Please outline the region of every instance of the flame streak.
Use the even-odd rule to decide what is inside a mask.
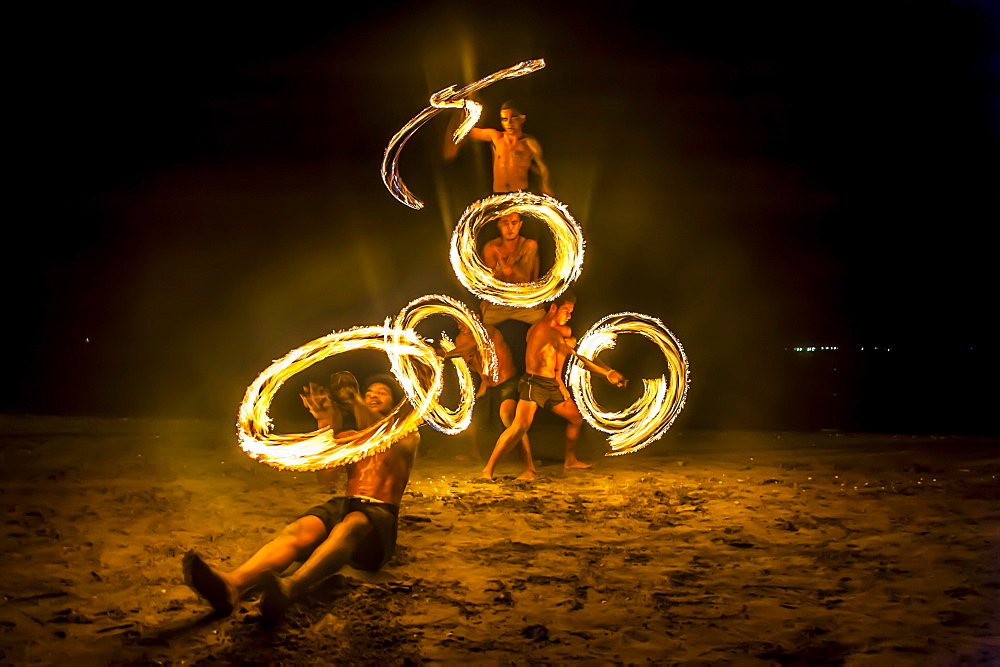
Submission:
[[[399,174],[398,167],[399,154],[413,133],[429,120],[446,108],[465,108],[465,117],[452,138],[458,144],[478,121],[482,108],[480,104],[465,98],[499,80],[527,75],[544,67],[544,60],[538,59],[523,62],[495,73],[469,84],[458,90],[451,86],[432,95],[429,100],[430,105],[404,125],[391,139],[385,150],[382,165],[382,180],[394,197],[403,204],[418,210],[423,207],[423,202],[412,193],[403,182]]]
[[[316,470],[351,463],[383,450],[418,427],[424,419],[435,428],[448,434],[462,432],[470,422],[475,400],[471,376],[463,359],[451,359],[458,373],[461,398],[458,410],[450,411],[438,403],[443,383],[443,362],[430,345],[412,329],[418,322],[429,315],[440,314],[451,316],[469,328],[480,348],[485,370],[495,378],[497,363],[493,345],[481,323],[463,304],[445,296],[430,295],[414,300],[397,315],[394,326],[360,327],[318,338],[290,352],[263,371],[248,388],[240,407],[237,426],[241,448],[251,457],[275,467],[300,471]],[[299,372],[328,357],[360,349],[380,349],[388,355],[393,373],[414,409],[401,416],[399,406],[392,414],[354,435],[334,437],[329,427],[302,434],[270,434],[271,422],[268,412],[272,400],[283,383]],[[453,346],[445,337],[441,346],[450,350]]]
[[[634,452],[662,436],[670,427],[683,407],[686,399],[689,377],[688,361],[681,344],[660,320],[646,315],[631,313],[618,313],[606,317],[591,328],[578,342],[576,352],[593,360],[602,350],[614,348],[619,333],[632,333],[642,335],[658,346],[667,361],[668,374],[659,378],[643,379],[644,389],[643,395],[627,408],[618,412],[609,412],[601,409],[593,395],[590,373],[578,364],[567,364],[566,381],[583,416],[594,428],[609,434],[608,441],[612,449],[608,456]]]
[[[553,299],[560,295],[580,275],[584,253],[584,241],[581,229],[564,204],[551,197],[521,192],[490,196],[471,204],[462,215],[452,234],[450,258],[457,277],[465,287],[479,297],[501,305],[524,307],[532,307]],[[552,268],[540,280],[524,283],[510,283],[497,279],[477,254],[477,234],[488,222],[510,213],[526,214],[540,219],[548,226],[555,240],[555,259]]]
[[[398,333],[413,330],[418,322],[430,315],[441,314],[448,315],[463,323],[471,332],[481,353],[484,372],[497,380],[497,362],[494,346],[483,326],[464,304],[443,295],[428,295],[415,300],[406,306],[395,319],[393,330]],[[464,360],[458,356],[451,359],[457,373],[460,397],[457,410],[450,410],[439,403],[435,397],[431,408],[425,417],[426,421],[437,430],[448,435],[454,435],[466,429],[470,422],[475,401],[475,390],[471,374]],[[411,400],[423,401],[425,393],[417,379],[417,372],[413,365],[415,357],[408,355],[392,355],[393,373],[400,381]],[[455,346],[442,333],[442,348],[449,352]]]
[[[248,388],[241,405],[237,424],[240,446],[251,457],[275,467],[300,471],[315,470],[350,463],[387,448],[394,442],[416,429],[424,415],[429,411],[432,398],[440,392],[442,364],[432,348],[413,332],[373,326],[356,328],[318,338],[290,352],[263,371]],[[306,434],[270,434],[271,421],[268,412],[272,399],[283,383],[297,373],[330,356],[359,349],[381,349],[391,357],[413,356],[432,370],[431,388],[422,402],[416,402],[408,395],[415,409],[400,417],[398,406],[392,414],[353,436],[334,438],[328,426]]]

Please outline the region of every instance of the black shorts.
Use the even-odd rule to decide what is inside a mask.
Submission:
[[[541,408],[550,408],[566,400],[561,391],[557,379],[529,374],[525,374],[519,381],[519,400],[533,401]]]
[[[518,401],[519,395],[519,377],[513,376],[507,380],[489,389],[493,394],[493,398],[498,406],[508,400]]]
[[[355,497],[333,497],[324,504],[310,508],[301,516],[315,516],[322,520],[328,533],[348,514],[355,511],[363,513],[372,524],[373,530],[357,548],[348,564],[356,569],[376,572],[392,557],[396,543],[398,506]]]

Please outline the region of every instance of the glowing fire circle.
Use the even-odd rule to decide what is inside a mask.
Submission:
[[[609,434],[608,441],[612,449],[608,456],[634,452],[662,436],[670,427],[684,406],[688,388],[689,376],[688,361],[682,345],[659,319],[636,313],[618,313],[606,317],[597,323],[577,342],[576,353],[594,360],[604,350],[614,348],[618,334],[629,333],[641,335],[657,345],[667,361],[668,373],[658,378],[643,380],[644,394],[627,408],[617,412],[607,412],[600,408],[593,394],[590,373],[577,364],[568,364],[565,380],[584,418],[596,429]]]
[[[497,304],[518,307],[533,307],[556,298],[580,275],[584,253],[584,241],[581,229],[564,204],[551,197],[522,192],[492,196],[473,203],[465,211],[453,231],[450,252],[451,263],[460,282],[475,295]],[[540,280],[525,283],[509,283],[496,278],[479,257],[476,240],[478,232],[488,223],[510,213],[526,214],[539,219],[547,225],[555,240],[555,257],[553,267]]]
[[[442,295],[428,295],[415,300],[406,306],[399,314],[394,323],[394,335],[413,330],[416,324],[428,316],[439,314],[451,316],[470,330],[479,349],[483,364],[483,372],[496,380],[497,364],[495,350],[492,342],[480,321],[461,302]],[[475,390],[471,374],[464,360],[460,356],[450,359],[456,369],[460,394],[458,408],[450,410],[441,404],[435,396],[425,417],[426,421],[437,430],[448,435],[454,435],[466,429],[471,421],[475,398]],[[426,392],[418,381],[419,372],[414,363],[427,363],[412,355],[390,355],[393,372],[414,404],[422,404],[426,399]],[[454,347],[443,333],[440,345],[447,351]]]
[[[447,434],[457,434],[468,426],[475,402],[475,394],[470,372],[462,358],[451,358],[459,378],[460,400],[457,410],[448,410],[438,402],[443,384],[443,361],[433,348],[414,331],[416,324],[429,315],[443,314],[454,318],[470,330],[480,350],[486,372],[495,378],[497,362],[493,345],[481,323],[462,303],[443,295],[428,295],[414,300],[397,315],[393,326],[360,327],[318,338],[292,351],[269,366],[248,388],[240,408],[237,426],[241,448],[252,457],[274,467],[303,471],[316,470],[353,462],[387,448],[424,422]],[[274,396],[285,381],[314,364],[331,356],[360,349],[378,349],[387,353],[393,373],[414,409],[403,416],[398,408],[390,415],[355,435],[335,438],[328,427],[304,434],[270,434],[271,423],[268,411]],[[442,347],[449,350],[453,345],[443,336]]]
[[[274,467],[299,471],[317,470],[353,462],[383,450],[417,428],[436,400],[441,390],[443,364],[432,348],[414,332],[374,326],[333,333],[314,340],[290,352],[267,368],[248,388],[240,408],[237,425],[240,446],[251,457]],[[389,355],[395,372],[399,359],[410,357],[430,370],[431,380],[429,389],[422,393],[419,401],[406,394],[414,409],[404,416],[398,407],[392,414],[353,436],[334,438],[328,426],[310,433],[292,434],[270,434],[271,423],[268,411],[274,396],[283,383],[297,373],[330,356],[359,349],[381,349]],[[404,389],[413,384],[398,377]]]

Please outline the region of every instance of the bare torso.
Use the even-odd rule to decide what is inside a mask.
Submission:
[[[560,363],[568,353],[563,335],[559,329],[550,322],[548,318],[543,318],[529,328],[527,336],[526,361],[526,373],[544,377],[555,378],[559,372]]]
[[[504,193],[525,190],[529,189],[529,171],[536,154],[537,141],[528,135],[514,137],[504,133],[498,133],[491,140],[493,156],[493,192],[498,193]]]
[[[487,332],[494,346],[497,360],[497,382],[493,381],[483,373],[481,358],[478,348],[475,344],[475,340],[470,332],[462,331],[456,336],[456,347],[463,350],[462,356],[471,369],[481,376],[486,386],[490,387],[499,385],[514,376],[517,372],[510,348],[498,329],[491,325],[484,325]]]
[[[495,277],[500,280],[510,283],[523,283],[532,281],[537,279],[538,271],[538,247],[537,242],[519,235],[512,241],[507,241],[501,237],[491,240],[485,244],[482,251],[483,261],[488,268],[492,269]]]
[[[399,506],[411,472],[420,438],[419,433],[415,431],[382,452],[369,456],[347,467],[347,479],[346,496],[364,496]]]

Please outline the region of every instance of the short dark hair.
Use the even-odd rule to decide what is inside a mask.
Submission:
[[[518,115],[526,115],[524,108],[518,101],[511,99],[504,101],[501,107],[501,111],[507,109],[517,112]]]
[[[383,384],[389,388],[391,393],[394,406],[402,402],[404,395],[404,391],[392,374],[386,373],[379,373],[366,379],[364,386],[365,392],[373,383],[379,383]]]
[[[575,294],[568,290],[567,290],[548,303],[551,305],[555,305],[557,308],[567,303],[575,305],[577,301]]]

